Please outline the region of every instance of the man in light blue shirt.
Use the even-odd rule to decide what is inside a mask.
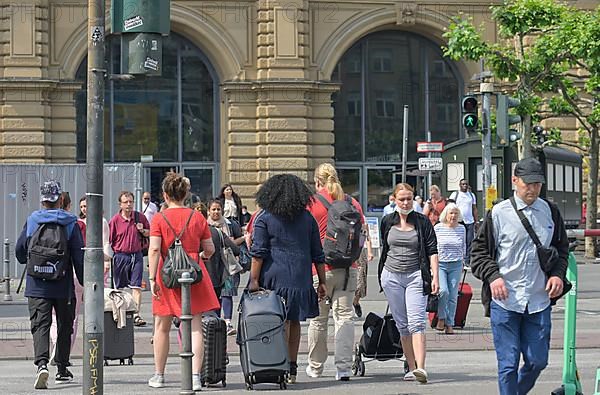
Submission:
[[[538,198],[545,180],[543,167],[537,159],[529,158],[517,162],[512,179],[515,189],[514,198],[516,210],[509,198],[494,206],[474,241],[471,259],[473,274],[484,282],[482,289],[482,302],[488,307],[498,363],[499,394],[504,395],[525,395],[533,388],[538,377],[548,362],[551,326],[551,299],[561,295],[567,265],[568,241],[560,212],[554,204]],[[536,246],[520,219],[516,209],[523,213],[544,247],[553,246],[557,248],[559,255],[558,261],[547,274],[543,271],[536,250]],[[519,370],[519,362],[523,353],[524,366]]]
[[[396,207],[395,198],[393,194],[392,193],[389,197],[389,204],[384,207],[383,210],[383,216],[390,214],[394,212]]]

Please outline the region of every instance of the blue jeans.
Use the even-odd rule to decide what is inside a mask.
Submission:
[[[458,293],[459,284],[463,268],[462,261],[457,261],[443,262],[439,261],[439,290],[438,313],[438,319],[442,319],[445,320],[446,326],[453,327],[456,313]]]
[[[547,366],[550,344],[551,320],[551,306],[540,312],[531,314],[526,310],[523,314],[506,310],[492,301],[491,306],[491,324],[498,365],[498,382],[500,395],[525,395],[533,388],[538,377],[542,371]],[[524,364],[519,371],[520,354],[523,354]]]

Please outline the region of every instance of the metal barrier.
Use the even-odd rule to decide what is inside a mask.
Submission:
[[[11,280],[10,273],[10,243],[8,239],[4,239],[3,260],[4,264],[3,269],[3,276],[4,286],[5,290],[3,300],[6,301],[12,301],[12,298],[10,284]]]

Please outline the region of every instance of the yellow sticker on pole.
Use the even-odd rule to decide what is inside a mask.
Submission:
[[[486,210],[490,210],[493,206],[493,202],[498,198],[498,193],[496,188],[492,185],[493,186],[489,186],[486,192],[486,197],[485,201],[486,205]]]

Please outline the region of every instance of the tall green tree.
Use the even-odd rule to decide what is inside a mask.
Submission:
[[[484,60],[495,77],[515,83],[516,94],[522,102],[516,111],[523,118],[523,157],[533,156],[531,128],[532,118],[571,115],[579,121],[579,141],[575,146],[585,154],[588,167],[588,183],[586,228],[596,228],[600,139],[599,133],[600,113],[600,6],[595,10],[581,10],[553,0],[510,0],[502,5],[492,7],[492,16],[498,26],[499,38],[498,43],[488,43],[483,40],[479,30],[469,20],[460,16],[453,21],[445,34],[448,44],[445,50],[445,55],[455,60]],[[592,239],[586,240],[586,256],[593,256]],[[556,143],[560,141],[560,133],[554,133]]]
[[[532,49],[537,57],[545,63],[544,71],[541,75],[539,90],[549,93],[550,98],[548,107],[553,114],[574,116],[577,120],[579,127],[579,136],[578,147],[585,154],[588,169],[587,180],[588,184],[587,201],[586,228],[593,229],[597,226],[600,137],[600,5],[594,10],[582,10],[571,8],[564,14],[557,26],[546,34],[538,37]],[[595,243],[592,238],[586,238],[586,256],[593,257]]]
[[[515,83],[515,93],[521,103],[516,110],[522,119],[523,139],[523,157],[530,157],[535,154],[531,143],[532,117],[537,112],[542,100],[536,92],[546,65],[537,53],[533,52],[528,40],[535,35],[544,34],[554,29],[568,8],[554,0],[513,0],[498,6],[492,6],[492,17],[498,28],[498,43],[489,43],[484,41],[480,30],[473,25],[472,20],[461,15],[454,19],[444,36],[449,41],[444,50],[444,55],[455,60],[485,61],[486,68],[492,71],[495,77]]]

